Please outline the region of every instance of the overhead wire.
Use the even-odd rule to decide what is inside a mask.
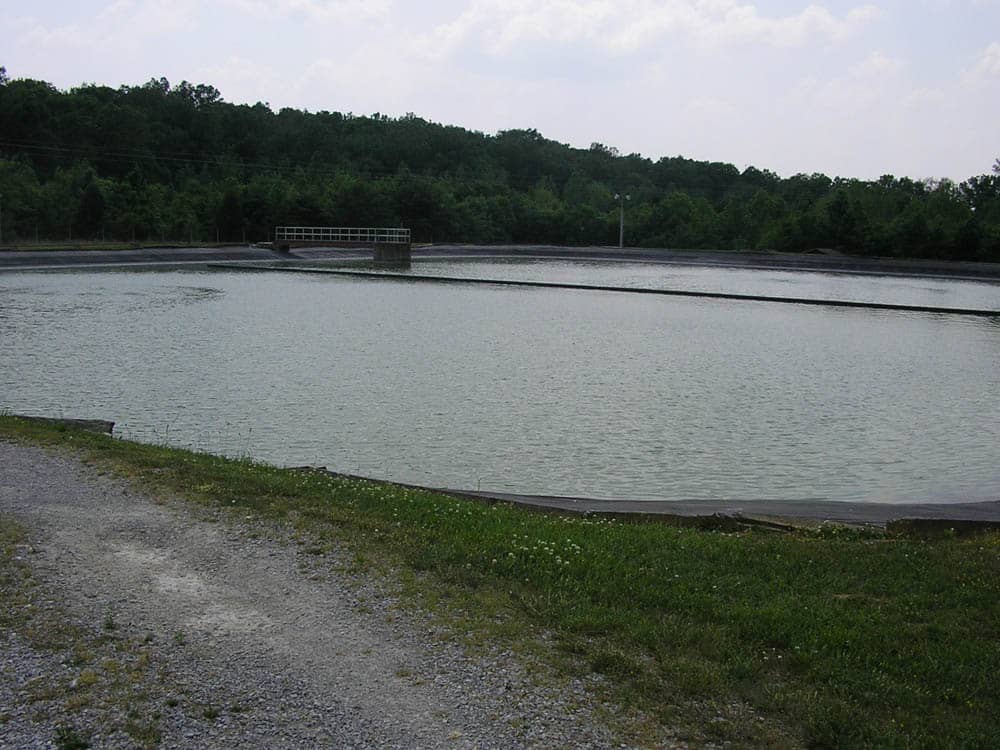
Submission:
[[[318,176],[333,177],[348,175],[369,178],[392,177],[400,175],[403,168],[408,168],[404,161],[396,169],[370,166],[360,167],[348,164],[332,168],[319,167],[312,163],[294,165],[206,158],[189,155],[172,155],[168,152],[118,150],[43,144],[44,143],[0,139],[0,150],[6,149],[86,158],[128,163],[141,160],[255,171],[265,173],[296,174],[301,171]],[[494,184],[498,182],[516,188],[532,188],[551,175],[543,175],[533,181],[520,179],[505,174],[502,179],[492,175],[485,178],[479,177],[472,180]],[[427,174],[414,170],[410,171],[417,176],[444,177],[447,173]]]

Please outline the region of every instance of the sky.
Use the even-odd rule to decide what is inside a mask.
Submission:
[[[0,5],[0,61],[11,78],[39,78],[65,90],[85,83],[137,85],[154,78],[215,85],[226,101],[305,109],[399,116],[406,113],[491,134],[512,128],[535,128],[548,138],[585,149],[595,142],[654,159],[676,156],[768,169],[784,176],[806,172],[873,180],[882,175],[961,179],[988,172],[1000,154],[1000,0],[773,0],[446,0],[420,3],[389,0],[40,0]]]

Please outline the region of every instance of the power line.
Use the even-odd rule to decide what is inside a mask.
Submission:
[[[50,154],[67,157],[80,157],[125,163],[140,161],[162,162],[284,174],[295,174],[301,171],[316,176],[335,177],[347,175],[369,178],[398,176],[406,162],[400,162],[396,169],[374,166],[357,167],[348,163],[334,168],[318,167],[313,163],[290,165],[259,162],[207,158],[182,152],[161,152],[126,150],[112,150],[96,148],[45,144],[41,141],[0,140],[0,147],[30,153]],[[485,177],[459,178],[446,172],[427,173],[414,171],[413,175],[440,178],[447,176],[449,180],[460,180],[490,184],[500,184],[517,189],[530,189],[555,176],[546,172],[534,178],[514,177],[503,167],[497,167],[505,173],[501,175],[491,174]]]
[[[114,151],[76,147],[58,146],[12,141],[0,141],[0,148],[7,148],[26,152],[49,153],[64,156],[71,156],[121,162],[148,161],[165,162],[268,172],[294,173],[300,171],[329,176],[338,176],[348,172],[363,173],[368,175],[393,176],[400,172],[382,168],[351,169],[347,167],[335,169],[319,168],[312,164],[300,165],[286,165],[267,163],[201,158],[190,156],[173,156],[159,153],[136,151]]]

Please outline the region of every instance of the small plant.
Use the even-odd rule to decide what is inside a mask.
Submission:
[[[221,710],[217,707],[210,704],[204,707],[203,713],[203,717],[209,720],[214,720],[221,714]]]
[[[56,747],[60,750],[84,750],[90,747],[89,740],[78,732],[75,728],[69,725],[62,725],[56,728],[55,737]]]
[[[69,665],[79,667],[89,663],[94,660],[94,653],[81,644],[78,643],[73,645],[73,651],[71,656],[68,661]]]
[[[98,675],[94,670],[88,669],[84,669],[76,679],[77,687],[84,688],[92,686],[98,682]]]
[[[117,626],[113,616],[113,612],[109,604],[103,620],[102,626],[105,631],[111,631],[115,630]]]
[[[186,639],[184,633],[181,631],[176,631],[173,636],[172,639],[175,645],[182,646],[186,643]]]
[[[124,728],[127,734],[142,745],[146,747],[154,747],[158,745],[161,737],[161,735],[157,722],[158,717],[154,717],[149,721],[144,721],[135,716],[131,716],[126,720]]]

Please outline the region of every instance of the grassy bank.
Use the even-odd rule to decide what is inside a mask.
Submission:
[[[744,746],[899,747],[993,747],[1000,730],[1000,535],[924,540],[837,529],[779,535],[764,531],[723,532],[550,516],[501,505],[490,506],[390,485],[341,479],[135,443],[0,417],[0,436],[74,448],[91,461],[134,478],[153,491],[177,493],[204,504],[255,513],[296,525],[317,553],[334,544],[350,544],[356,563],[393,570],[411,596],[479,639],[507,639],[570,674],[599,673],[616,700],[651,719],[686,730],[693,739],[730,740]]]

